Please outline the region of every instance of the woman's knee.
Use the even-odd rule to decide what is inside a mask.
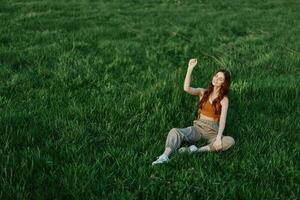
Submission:
[[[169,131],[172,132],[177,132],[177,128],[173,128]]]
[[[169,132],[167,137],[170,138],[180,138],[180,135],[178,130],[176,129],[178,128],[172,128]]]
[[[173,128],[169,131],[169,135],[177,135],[178,133],[178,132],[177,128]]]
[[[178,128],[172,128],[169,132],[167,138],[165,147],[167,148],[168,146],[173,152],[173,150],[178,148],[180,145],[182,141],[182,137],[179,133],[177,129]]]
[[[235,142],[234,138],[230,136],[225,136],[227,137],[227,141],[230,145],[231,144],[232,147],[235,143]]]
[[[229,136],[224,136],[222,139],[223,150],[226,150],[233,146],[235,143],[235,141],[233,137]]]

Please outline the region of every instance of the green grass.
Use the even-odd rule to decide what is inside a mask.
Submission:
[[[300,2],[296,0],[212,0],[102,1],[83,0],[71,1],[0,1],[0,108],[0,199],[214,199],[297,199],[300,195],[299,146],[300,24]],[[152,167],[151,163],[163,150],[166,137],[171,128],[191,126],[195,117],[197,98],[183,92],[183,83],[189,58],[198,58],[199,64],[194,71],[191,85],[195,87],[207,87],[212,73],[223,66],[232,72],[232,80],[229,109],[224,135],[233,136],[237,144],[227,152],[202,154],[187,156],[172,153],[171,162],[165,165]],[[206,141],[199,141],[198,145],[203,145]]]

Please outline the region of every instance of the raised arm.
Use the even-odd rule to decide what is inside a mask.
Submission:
[[[192,78],[192,72],[197,63],[197,59],[190,59],[189,63],[188,68],[184,82],[184,91],[192,95],[198,96],[203,94],[205,90],[204,88],[194,88],[190,87],[190,85]]]

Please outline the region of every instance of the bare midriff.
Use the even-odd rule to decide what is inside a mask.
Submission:
[[[207,115],[200,114],[200,119],[202,119],[214,121],[219,121],[219,119],[215,119],[211,117],[205,116]]]

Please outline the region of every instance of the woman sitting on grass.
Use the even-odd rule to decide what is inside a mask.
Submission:
[[[184,91],[192,95],[199,96],[198,109],[198,115],[197,119],[193,121],[193,125],[186,128],[172,128],[168,134],[165,146],[165,150],[163,154],[159,156],[157,160],[152,163],[152,165],[163,163],[169,161],[169,155],[174,151],[178,149],[183,141],[186,141],[193,144],[202,138],[208,140],[209,144],[198,149],[194,144],[188,147],[183,147],[179,149],[180,153],[186,152],[191,153],[195,152],[214,151],[224,151],[233,146],[235,142],[233,138],[229,136],[223,136],[223,131],[225,127],[227,113],[229,101],[227,95],[229,91],[230,83],[230,74],[227,70],[221,69],[214,75],[208,89],[200,88],[194,88],[190,87],[192,70],[197,64],[197,59],[191,59],[189,62],[188,68],[184,83]]]

